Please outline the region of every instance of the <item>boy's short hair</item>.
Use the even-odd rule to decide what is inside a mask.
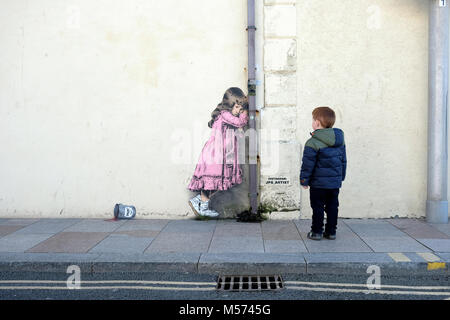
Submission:
[[[314,120],[319,120],[321,124],[324,128],[332,128],[334,124],[336,119],[335,112],[330,108],[326,106],[320,106],[322,107],[318,107],[313,110],[312,115]]]

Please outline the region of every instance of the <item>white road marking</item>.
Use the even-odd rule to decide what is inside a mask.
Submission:
[[[83,281],[82,279],[81,284],[145,284],[180,285],[211,286],[216,286],[216,282],[191,282],[169,281],[156,281],[134,280],[104,280],[100,281],[92,280],[94,281],[89,280]],[[367,284],[349,283],[335,283],[315,282],[293,281],[284,281],[284,285],[300,285],[323,286],[353,287],[362,287],[367,288]],[[3,284],[66,284],[68,281],[46,280],[0,280],[0,286]],[[382,285],[382,287],[387,288],[409,289],[418,290],[450,290],[450,286],[412,286],[390,285]]]
[[[169,281],[122,280],[85,281],[81,281],[81,287],[78,289],[70,289],[65,285],[67,281],[49,280],[0,280],[0,291],[3,290],[144,290],[177,291],[211,291],[215,290],[215,282],[191,282]],[[366,284],[348,283],[335,283],[313,282],[291,281],[284,281],[286,290],[297,290],[327,292],[375,294],[398,295],[450,296],[450,287],[448,286],[411,286],[389,285],[382,285],[383,289],[391,288],[404,289],[410,289],[405,291],[385,290],[369,290]],[[122,286],[118,285],[106,286],[88,286],[93,284],[126,284]],[[64,284],[64,286],[39,286],[39,284],[47,284],[49,285]],[[445,292],[427,291],[422,290],[449,290]],[[161,285],[173,285],[171,286],[147,286],[148,284]],[[21,284],[37,284],[37,286],[22,286]],[[18,286],[5,286],[5,284],[19,284]],[[350,289],[347,287],[358,287],[362,289]],[[133,287],[128,284],[138,284]],[[183,285],[180,287],[174,287],[174,285]],[[190,286],[204,286],[202,287],[188,287]],[[331,287],[345,287],[343,288],[329,288]]]
[[[436,262],[441,261],[441,259],[432,253],[428,252],[424,253],[415,253],[420,256],[425,260],[428,262]]]
[[[136,289],[141,290],[158,290],[181,291],[206,291],[215,290],[216,283],[210,282],[191,282],[169,281],[155,281],[133,280],[109,280],[97,281],[81,281],[81,285],[79,289],[72,289],[75,290],[104,290],[125,289],[132,290]],[[0,290],[69,290],[66,284],[66,281],[50,280],[0,280]],[[66,286],[21,286],[21,284],[46,284],[51,285],[63,284]],[[93,284],[127,284],[123,286],[89,286]],[[145,286],[149,284],[158,285],[173,285],[171,286]],[[20,286],[3,286],[6,284],[17,284]],[[129,284],[138,284],[135,286],[129,286]],[[181,287],[174,287],[174,285],[181,285]],[[188,287],[190,286],[200,286],[198,287]]]
[[[411,262],[411,260],[406,256],[402,253],[388,253],[389,256],[396,262]]]
[[[210,291],[215,290],[215,287],[163,287],[141,286],[104,286],[94,287],[96,286],[84,287],[82,284],[79,289],[68,289],[67,286],[63,287],[64,286],[52,286],[54,287],[48,286],[0,286],[0,290],[112,290],[116,289],[127,290],[137,290],[135,289],[144,290],[159,290],[182,291]]]
[[[168,281],[156,281],[134,280],[106,280],[98,281],[92,280],[94,281],[87,280],[85,281],[81,280],[81,283],[90,284],[117,284],[121,283],[130,284],[158,284],[181,285],[211,285],[215,286],[217,284],[213,282],[190,282]],[[65,284],[67,281],[49,280],[0,280],[0,284],[26,284],[24,283],[31,284]]]
[[[296,285],[298,284],[303,285],[322,286],[355,287],[363,287],[367,288],[367,284],[362,284],[340,283],[334,283],[312,282],[290,281],[285,281],[285,285],[292,284]],[[390,288],[407,289],[430,290],[450,290],[450,286],[411,286],[389,285],[382,285],[384,284],[380,285],[384,288]]]
[[[298,287],[293,286],[291,287],[286,287],[286,289],[293,290],[319,291],[326,292],[352,293],[378,294],[395,295],[420,295],[443,296],[450,296],[450,292],[446,292],[414,291],[391,291],[372,289],[374,290],[365,289],[367,290],[349,289],[327,288]]]

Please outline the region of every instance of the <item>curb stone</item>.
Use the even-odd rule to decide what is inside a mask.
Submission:
[[[226,274],[233,275],[256,274],[367,274],[367,268],[372,265],[378,265],[382,274],[397,275],[445,275],[450,274],[448,266],[450,254],[443,254],[439,262],[414,261],[408,262],[394,262],[386,253],[357,253],[283,254],[253,253],[218,254],[210,253],[170,253],[124,254],[60,254],[38,253],[0,253],[0,272],[66,272],[68,266],[77,265],[83,273],[141,272],[182,272],[206,274]]]

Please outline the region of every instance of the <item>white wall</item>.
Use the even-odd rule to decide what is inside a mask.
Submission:
[[[343,0],[337,1],[325,0],[321,1],[297,1],[298,28],[298,137],[304,144],[311,130],[311,112],[317,106],[328,105],[336,111],[337,121],[335,126],[344,130],[347,145],[348,165],[347,177],[340,194],[340,217],[377,218],[398,216],[403,217],[425,217],[427,169],[427,116],[428,12],[428,1],[418,0],[365,0],[357,1]],[[302,217],[310,217],[309,191],[302,191]]]
[[[187,201],[192,194],[186,189],[200,152],[210,133],[207,123],[213,110],[228,87],[237,85],[246,91],[247,65],[246,0],[165,0],[100,0],[96,1],[78,0],[0,0],[0,141],[2,148],[0,162],[0,217],[111,217],[115,203],[134,204],[141,218],[166,217],[192,217]],[[278,128],[280,136],[269,144],[276,145],[280,170],[261,177],[261,184],[270,176],[284,176],[290,178],[290,186],[262,187],[260,199],[294,211],[292,217],[310,218],[309,192],[299,188],[297,180],[302,148],[311,130],[311,112],[316,106],[329,105],[338,113],[336,127],[344,129],[347,146],[348,172],[340,196],[340,216],[364,218],[401,217],[425,217],[426,194],[427,126],[428,0],[322,0],[257,0],[257,51],[259,81],[257,103],[261,108],[261,129]],[[248,195],[245,184],[220,198],[217,205],[223,208],[231,202],[244,203]],[[262,146],[261,165],[267,164],[270,152]]]
[[[246,2],[238,0],[164,0],[97,0],[42,0],[36,1],[0,0],[0,143],[2,150],[0,161],[0,215],[4,217],[107,217],[112,215],[115,202],[136,205],[139,217],[179,217],[192,214],[187,202],[191,194],[186,188],[201,150],[211,130],[207,127],[211,112],[219,103],[227,87],[238,86],[245,90],[247,61]]]

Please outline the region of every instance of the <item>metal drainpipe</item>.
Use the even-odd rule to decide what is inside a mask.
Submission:
[[[257,148],[256,125],[256,86],[255,57],[255,34],[256,30],[255,21],[255,0],[247,0],[247,9],[248,25],[247,29],[248,33],[248,89],[249,111],[249,127],[252,132],[249,139],[249,191],[251,211],[252,214],[257,214],[258,207],[257,162]]]
[[[430,0],[429,7],[429,50],[428,91],[428,166],[427,189],[426,216],[428,223],[448,223],[447,179],[448,162],[447,145],[447,112],[448,86],[449,22],[449,11],[447,1],[439,0]]]

